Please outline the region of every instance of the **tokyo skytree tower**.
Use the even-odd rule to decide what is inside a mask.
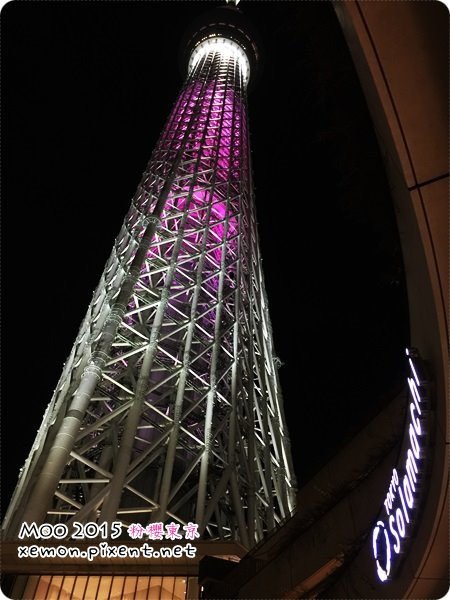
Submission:
[[[249,549],[294,509],[295,483],[278,377],[260,256],[251,172],[246,91],[257,64],[257,49],[242,24],[242,16],[234,6],[213,10],[188,43],[188,74],[140,182],[104,270],[20,477],[4,523],[6,538],[15,538],[22,523],[122,522],[124,526],[170,520],[181,524],[198,523],[201,537],[207,540],[236,540]]]

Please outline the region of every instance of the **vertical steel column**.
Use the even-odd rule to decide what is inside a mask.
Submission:
[[[195,319],[197,312],[197,306],[200,293],[207,241],[210,228],[209,224],[211,215],[211,203],[209,203],[207,208],[205,228],[203,235],[203,239],[200,251],[200,257],[197,268],[194,292],[191,304],[190,320],[187,332],[183,355],[183,365],[178,386],[174,409],[174,424],[168,445],[164,468],[159,501],[160,505],[159,510],[155,516],[155,520],[163,520],[166,514],[175,457],[182,412],[184,393],[188,374],[195,323]],[[210,102],[208,108],[208,113],[211,109],[215,93],[217,87],[217,80],[215,80]],[[206,125],[203,130],[201,141],[202,146],[205,142],[207,131]],[[199,170],[201,154],[199,153],[197,159],[196,166]],[[214,167],[217,168],[218,152],[215,158],[215,163]],[[213,188],[215,177],[215,168],[213,172]]]

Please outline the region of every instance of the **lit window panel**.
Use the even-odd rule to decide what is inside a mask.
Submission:
[[[27,582],[22,598],[25,600],[31,600],[38,597],[35,593],[37,587],[39,582],[39,576],[29,576]]]
[[[107,600],[111,597],[110,596],[112,581],[112,576],[102,576],[100,579],[100,585],[98,590],[97,599],[98,600]]]
[[[84,600],[94,600],[96,599],[98,587],[99,587],[100,577],[96,576],[90,576],[88,579],[88,583],[86,588]]]
[[[55,576],[51,578],[50,583],[45,600],[58,600],[59,593],[61,589],[63,580],[63,576]]]
[[[73,595],[72,600],[83,600],[88,578],[85,576],[77,576],[76,579],[75,585],[73,591]]]
[[[63,580],[59,596],[58,595],[58,600],[72,600],[72,594],[76,580],[76,576],[65,576]]]
[[[111,589],[110,600],[121,600],[123,596],[122,597],[122,593],[124,588],[125,579],[124,577],[120,577],[115,576],[113,579],[112,585]]]
[[[36,598],[45,599],[49,588],[51,579],[52,579],[51,576],[41,576],[39,582],[39,583],[36,589]]]
[[[161,600],[172,600],[173,598],[175,579],[174,577],[163,577],[161,593]]]
[[[136,589],[135,600],[147,600],[148,591],[150,582],[150,578],[148,577],[138,577],[137,587]]]
[[[182,577],[176,577],[175,579],[175,583],[173,596],[173,600],[185,600],[186,590],[186,579]]]
[[[149,586],[147,600],[160,600],[162,584],[162,577],[155,576],[157,577],[152,576],[150,579],[150,584]]]
[[[135,596],[136,589],[137,583],[137,577],[127,576],[125,579],[123,591],[123,597],[122,595],[123,600],[134,600]]]

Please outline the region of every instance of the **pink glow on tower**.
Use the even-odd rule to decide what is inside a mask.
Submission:
[[[275,362],[260,256],[250,168],[246,92],[253,43],[240,25],[236,12],[222,11],[218,20],[192,40],[189,74],[156,145],[120,231],[47,413],[47,420],[36,441],[7,518],[9,531],[15,531],[21,522],[120,521],[145,528],[156,522],[196,523],[202,539],[238,541],[249,548],[291,512],[295,502],[295,484]],[[15,512],[23,494],[36,500]],[[230,28],[223,21],[226,14],[238,19]]]

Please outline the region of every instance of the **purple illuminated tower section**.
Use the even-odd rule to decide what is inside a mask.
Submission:
[[[124,524],[156,522],[197,523],[203,540],[236,540],[249,549],[293,510],[295,485],[262,273],[251,175],[246,88],[255,68],[257,52],[252,40],[239,23],[241,18],[236,8],[224,8],[228,23],[212,18],[189,41],[188,76],[157,143],[114,246],[21,475],[5,523],[7,537],[15,537],[22,521],[58,523],[120,521]]]

